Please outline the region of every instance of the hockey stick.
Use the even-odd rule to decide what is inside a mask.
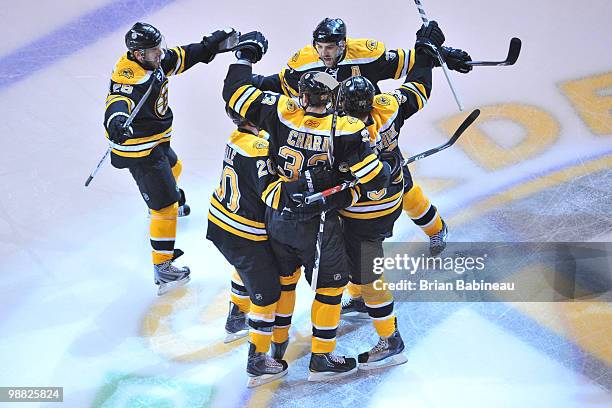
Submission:
[[[450,78],[448,68],[440,53],[438,49],[434,49],[436,54],[452,93],[460,111],[463,111],[463,106],[456,91]],[[429,20],[423,7],[421,0],[414,0],[421,18],[426,28],[429,24]]]
[[[521,49],[521,40],[515,37],[511,39],[507,57],[504,61],[467,61],[466,64],[472,66],[506,66],[513,65],[517,60],[519,56]]]
[[[315,257],[311,279],[311,289],[316,292],[318,281],[319,266],[322,254],[322,248],[324,232],[324,227],[326,219],[326,210],[323,210],[320,215],[319,228],[317,234],[317,238],[315,250]],[[341,86],[338,90],[334,104],[334,111],[332,117],[330,136],[328,144],[327,154],[330,165],[333,165],[333,144],[336,128],[338,115],[338,111],[341,93]],[[315,73],[315,80],[325,85],[333,91],[335,91],[340,85],[338,81],[330,75],[323,72]]]
[[[452,146],[472,123],[477,119],[480,113],[480,109],[474,109],[461,124],[446,143],[418,154],[410,157],[402,161],[401,166],[403,166],[430,156],[448,148]],[[351,181],[348,181],[318,193],[313,194],[305,198],[305,203],[310,204],[347,189],[353,187],[358,183],[355,179]]]
[[[152,73],[153,77],[151,84],[145,93],[139,101],[135,108],[131,113],[123,126],[123,130],[126,131],[129,127],[140,110],[151,92],[153,86],[156,80],[155,74],[157,69]],[[93,179],[110,153],[113,148],[109,146],[101,159],[97,165],[94,169],[90,174],[85,183],[85,187],[87,187]]]

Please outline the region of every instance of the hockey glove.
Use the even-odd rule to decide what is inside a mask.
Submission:
[[[131,125],[127,128],[124,127],[127,121],[128,117],[122,114],[114,117],[110,122],[107,129],[109,138],[113,143],[118,144],[122,144],[126,141],[133,136],[133,131]]]
[[[395,151],[383,151],[379,154],[379,158],[383,163],[388,165],[390,169],[389,171],[390,175],[390,180],[395,180],[399,176],[402,171],[402,164],[403,158],[399,152],[394,150]]]
[[[293,182],[289,182],[285,184],[285,190],[295,203],[301,203],[305,195],[322,191],[329,188],[333,187],[341,182],[339,173],[328,166],[318,166],[309,169],[302,173],[298,179]]]
[[[319,216],[322,211],[330,211],[345,208],[351,205],[352,201],[352,196],[349,190],[344,190],[340,192],[329,196],[325,200],[321,200],[308,204],[306,204],[304,200],[307,194],[301,194],[301,203],[294,207],[287,207],[282,210],[282,217],[286,219],[301,221],[307,221]],[[293,200],[296,201],[298,197],[296,195]]]
[[[239,33],[234,29],[230,27],[227,27],[222,30],[215,31],[211,34],[204,36],[201,42],[212,55],[232,49],[238,41]]]
[[[257,31],[253,31],[242,35],[239,38],[238,44],[234,47],[236,58],[249,61],[249,62],[254,63],[260,61],[263,56],[267,51],[268,47],[268,41],[262,33]]]
[[[446,63],[449,69],[457,71],[461,73],[466,73],[470,72],[474,68],[470,65],[465,63],[472,60],[469,54],[465,51],[460,49],[456,49],[449,47],[442,47],[440,51],[442,56]],[[436,58],[434,61],[434,66],[440,66],[439,62]]]
[[[439,27],[436,21],[430,21],[427,26],[423,25],[421,27],[416,34],[415,50],[418,52],[423,52],[435,59],[436,56],[436,50],[440,48],[445,41],[445,37],[442,31]]]

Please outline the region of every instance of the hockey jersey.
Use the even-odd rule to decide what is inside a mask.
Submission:
[[[173,113],[169,106],[168,83],[168,76],[180,74],[200,62],[210,61],[213,57],[200,42],[188,45],[176,47],[166,50],[162,59],[160,68],[154,71],[145,69],[127,52],[119,59],[113,70],[106,101],[104,125],[107,130],[111,120],[118,115],[129,116],[133,110],[150,88],[147,98],[135,117],[132,123],[133,136],[121,145],[108,140],[111,150],[111,163],[118,168],[125,168],[144,160],[156,157],[161,153],[163,149],[168,149],[172,134]]]
[[[293,99],[273,92],[264,92],[251,85],[251,66],[239,64],[231,65],[224,83],[223,95],[230,108],[268,132],[270,157],[280,178],[270,184],[263,194],[263,198],[267,205],[275,209],[294,205],[282,187],[284,182],[295,180],[307,169],[328,161],[327,153],[332,123],[332,114],[328,112],[319,114],[308,113],[299,107]],[[356,118],[345,116],[337,119],[333,149],[334,167],[351,178],[349,173],[355,177],[361,185],[362,191],[380,189],[389,183],[389,174],[372,150],[369,141],[370,136],[364,124]],[[353,192],[353,201],[358,198],[357,193]]]
[[[273,175],[273,170],[268,157],[268,151],[269,143],[260,136],[256,136],[236,129],[230,137],[226,145],[220,182],[218,187],[211,196],[208,218],[209,226],[206,237],[216,243],[222,243],[229,240],[232,245],[236,243],[235,236],[251,241],[263,241],[268,239],[264,223],[265,205],[260,198],[261,194],[270,182]],[[222,230],[210,228],[210,224],[214,224]]]
[[[370,143],[373,149],[377,154],[383,151],[395,151],[401,154],[399,146],[399,137],[400,131],[406,120],[425,106],[431,92],[431,67],[419,65],[406,77],[405,82],[392,93],[379,94],[375,96],[367,127],[370,135]],[[402,205],[403,190],[404,190],[402,173],[401,171],[388,188],[369,192],[361,196],[358,202],[352,206],[340,211],[341,216],[358,219],[370,219],[383,217],[393,212]]]
[[[399,49],[395,50],[386,50],[385,45],[381,42],[371,39],[361,39],[347,38],[345,51],[344,55],[335,68],[326,68],[313,45],[308,45],[294,54],[280,73],[266,77],[258,75],[254,77],[254,83],[261,89],[282,93],[288,96],[295,96],[299,94],[298,85],[299,79],[305,72],[314,71],[324,71],[333,76],[340,82],[352,76],[359,75],[365,76],[375,85],[377,92],[380,92],[377,84],[380,80],[391,79],[398,79],[407,75],[411,70],[414,64],[415,55],[414,50]]]

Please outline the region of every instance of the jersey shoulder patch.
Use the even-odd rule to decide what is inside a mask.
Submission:
[[[111,80],[116,83],[135,85],[144,83],[148,81],[151,75],[151,71],[147,71],[135,62],[127,58],[127,52],[119,60],[114,67]]]
[[[230,137],[228,144],[229,146],[243,156],[248,157],[260,157],[268,155],[269,146],[269,142],[261,137],[235,130]]]
[[[362,59],[375,60],[379,58],[385,54],[385,47],[383,43],[373,39],[360,38],[360,39],[347,38],[347,54],[345,60],[358,60]]]
[[[312,45],[308,45],[297,52],[290,58],[287,64],[290,68],[299,71],[307,70],[312,68],[312,64],[322,63],[319,58],[318,54]]]
[[[373,106],[382,108],[386,109],[390,109],[394,110],[399,106],[399,102],[397,98],[392,94],[383,93],[377,95],[374,97]]]

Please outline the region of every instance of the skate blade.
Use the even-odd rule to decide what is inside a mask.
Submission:
[[[371,370],[383,368],[402,364],[406,363],[408,360],[407,356],[402,353],[397,354],[378,361],[366,363],[359,363],[358,366],[359,370]]]
[[[248,335],[248,329],[247,329],[234,333],[230,333],[226,332],[226,336],[223,343],[227,344],[236,341],[245,337]]]
[[[336,379],[351,375],[357,372],[358,368],[357,367],[345,372],[310,372],[307,380],[313,382],[318,381],[327,381],[336,380]]]
[[[177,288],[185,285],[190,281],[190,277],[186,275],[186,277],[180,280],[164,283],[159,284],[158,291],[158,296],[161,296]]]
[[[280,378],[284,376],[288,373],[288,369],[286,369],[280,373],[274,374],[266,374],[259,376],[253,377],[249,377],[247,384],[247,388],[252,388],[260,386],[271,382]]]
[[[350,312],[343,314],[341,314],[341,318],[352,320],[369,320],[369,316],[367,312],[359,312],[353,311],[355,312]]]

